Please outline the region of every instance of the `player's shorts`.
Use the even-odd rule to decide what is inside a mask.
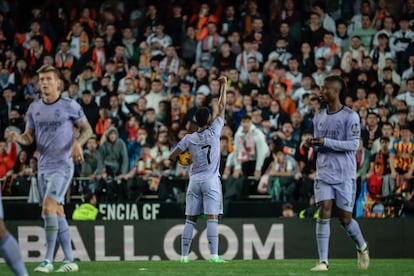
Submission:
[[[0,190],[0,220],[4,220],[4,212],[2,202],[1,188]]]
[[[325,183],[320,180],[314,180],[314,189],[315,199],[316,203],[327,200],[334,200],[337,207],[348,212],[352,212],[354,207],[356,192],[356,179],[349,179],[342,183],[336,184],[331,184]]]
[[[39,201],[40,205],[42,204],[44,197],[48,197],[54,199],[59,204],[63,205],[65,200],[65,196],[71,182],[72,177],[74,172],[73,168],[66,168],[57,171],[51,172],[39,172],[38,177],[39,197]]]
[[[187,190],[186,197],[186,208],[185,212],[187,216],[194,216],[198,215],[202,213],[209,215],[218,215],[223,213],[223,203],[222,190],[221,183],[219,177],[215,177],[210,179],[193,181],[191,179]]]

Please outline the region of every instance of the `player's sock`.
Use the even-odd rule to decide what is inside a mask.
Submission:
[[[317,244],[320,261],[321,262],[329,263],[328,262],[328,251],[329,247],[330,229],[330,219],[324,219],[318,218],[316,222],[316,234]]]
[[[352,219],[350,223],[347,225],[343,226],[343,227],[348,234],[350,236],[357,246],[357,248],[361,251],[365,250],[365,249],[367,246],[365,241],[362,235],[358,222],[353,219]]]
[[[196,223],[190,220],[186,220],[186,221],[182,236],[182,256],[188,256],[190,247],[191,246],[193,231],[194,228]]]
[[[5,260],[7,264],[14,273],[14,274],[19,276],[24,275],[28,275],[27,271],[24,264],[20,249],[17,242],[13,236],[9,233],[6,233],[6,234],[2,240],[0,240],[0,256],[2,256]]]
[[[207,237],[209,245],[210,253],[211,256],[215,255],[216,257],[218,254],[218,220],[214,219],[208,219],[207,222]]]
[[[47,247],[46,252],[45,259],[50,260],[52,263],[54,259],[54,254],[56,243],[58,231],[58,221],[57,216],[56,214],[53,214],[49,215],[43,215],[45,232],[46,236]]]
[[[72,262],[73,262],[73,257],[71,239],[69,227],[65,216],[62,217],[58,219],[58,225],[59,227],[58,231],[58,235],[57,237],[60,244],[64,253],[65,259],[66,260]]]

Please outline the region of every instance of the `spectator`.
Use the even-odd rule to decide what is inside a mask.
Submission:
[[[94,135],[89,138],[83,153],[84,155],[84,161],[81,165],[80,177],[86,177],[89,179],[84,182],[83,188],[85,188],[93,193],[94,193],[97,187],[96,174],[98,166],[98,160],[99,156],[97,135]]]
[[[414,150],[413,152],[414,144],[414,140],[412,136],[412,130],[407,126],[401,126],[400,130],[401,132],[401,137],[394,140],[390,150],[390,155],[389,162],[390,160],[391,178],[391,187],[395,187],[393,192],[402,192],[408,189],[412,189],[412,185],[410,185],[411,180],[413,175],[414,167]]]
[[[0,140],[0,178],[4,177],[8,171],[12,169],[16,162],[18,153],[17,152],[17,148],[16,143],[12,143],[9,152],[7,148],[7,144],[4,140]]]
[[[136,63],[139,61],[139,57],[140,53],[138,41],[133,37],[133,33],[131,27],[127,26],[125,26],[122,30],[122,37],[121,41],[122,43],[125,47],[125,52],[126,58],[130,60],[131,62]]]
[[[88,51],[89,47],[89,38],[87,34],[84,30],[84,29],[83,25],[78,21],[74,21],[72,25],[71,31],[69,33],[66,38],[69,42],[70,46],[70,52],[78,61],[82,55]]]
[[[312,49],[314,49],[322,43],[324,35],[327,31],[327,30],[323,28],[321,21],[320,15],[316,12],[312,12],[309,16],[309,24],[303,29],[302,36],[302,40],[310,43]]]
[[[88,121],[91,126],[95,126],[98,122],[99,118],[99,108],[95,101],[94,102],[92,94],[90,90],[85,90],[82,92],[82,96],[79,102],[83,110]]]
[[[298,59],[299,65],[299,71],[303,73],[304,74],[312,74],[316,69],[314,55],[313,49],[309,43],[310,42],[302,41],[300,51]]]
[[[313,195],[313,184],[315,179],[316,173],[316,159],[317,153],[310,147],[305,147],[305,140],[312,137],[312,132],[308,131],[304,131],[301,135],[300,143],[295,153],[295,158],[298,164],[297,171],[295,178],[298,182],[298,193],[299,201],[305,201]]]
[[[375,154],[376,153],[380,150],[381,146],[381,138],[385,137],[388,138],[389,142],[387,143],[389,144],[388,147],[393,143],[395,138],[393,136],[393,128],[391,124],[387,121],[381,125],[381,137],[378,138],[374,140],[374,141],[372,144],[371,151],[371,155]]]
[[[319,48],[318,46],[315,55],[315,62],[317,62],[318,58],[324,58],[326,63],[326,68],[329,73],[333,67],[339,64],[339,62],[341,55],[341,48],[337,45],[335,44],[334,39],[334,33],[332,32],[329,32],[325,33],[323,38],[323,42]]]
[[[280,2],[272,6],[273,2],[272,1],[270,15],[271,25],[271,30],[281,30],[282,25],[288,26],[290,30],[290,35],[296,38],[300,38],[301,20],[301,12],[295,6],[295,0],[287,0],[283,2],[283,6],[279,8]]]
[[[336,45],[337,44],[341,49],[341,53],[343,53],[349,49],[350,43],[350,36],[348,35],[347,28],[348,27],[344,20],[337,20],[336,23],[336,34],[334,40]]]
[[[94,71],[92,67],[88,66],[84,67],[81,74],[78,78],[79,95],[80,97],[85,90],[92,91],[93,91],[93,83],[97,80],[94,76],[93,73]]]
[[[55,57],[55,67],[58,69],[68,68],[71,69],[75,61],[75,57],[70,51],[70,41],[66,40],[62,40],[59,45],[60,45],[59,50],[56,54]]]
[[[390,42],[390,46],[396,55],[398,68],[397,71],[400,74],[407,68],[405,52],[408,47],[414,38],[414,32],[409,29],[410,23],[409,21],[410,19],[406,17],[401,17],[399,20],[399,30],[395,31],[391,37]]]
[[[93,192],[89,191],[85,191],[83,195],[83,203],[75,209],[72,215],[72,219],[75,220],[85,221],[90,220],[100,220],[104,218],[102,214],[101,214],[96,206],[97,206],[97,200],[96,196]]]
[[[182,42],[184,39],[187,17],[187,15],[182,15],[183,8],[181,4],[175,1],[172,5],[172,16],[166,20],[166,33],[167,33],[171,36],[172,40],[172,44],[175,49],[176,49],[179,54],[183,53],[181,50]]]
[[[246,83],[248,78],[248,74],[250,70],[254,68],[257,70],[263,62],[263,55],[259,52],[254,50],[253,46],[252,41],[247,38],[243,42],[243,51],[237,56],[235,65],[237,70],[240,72],[240,80],[242,83]]]
[[[253,22],[255,18],[262,18],[263,21],[265,25],[267,25],[267,21],[265,20],[264,16],[261,15],[259,11],[257,2],[254,0],[250,0],[246,2],[245,10],[242,12],[241,17],[241,33],[243,38],[245,38],[253,31],[254,25],[253,27]]]
[[[412,78],[407,79],[406,83],[406,87],[407,91],[398,95],[397,95],[396,99],[399,100],[404,100],[408,106],[410,112],[413,112],[414,110],[414,77],[410,77]]]
[[[328,31],[333,33],[334,34],[336,30],[335,27],[335,22],[330,15],[326,13],[326,9],[325,5],[323,1],[316,1],[313,5],[313,6],[312,10],[320,16],[320,20],[323,28]]]
[[[218,50],[220,46],[224,41],[224,38],[219,35],[216,24],[210,21],[207,26],[207,33],[202,39],[198,41],[197,46],[195,62],[197,66],[202,66],[208,70],[211,68],[214,63],[214,59]]]
[[[268,55],[268,59],[271,60],[275,60],[280,61],[283,65],[287,65],[289,63],[288,62],[292,56],[292,53],[288,52],[287,49],[287,43],[285,39],[280,37],[276,39],[275,46],[275,50],[274,50]]]
[[[41,40],[40,44],[44,45],[45,50],[49,53],[52,49],[52,43],[50,37],[49,37],[41,31],[40,24],[38,20],[33,20],[30,25],[30,31],[26,33],[22,34],[20,33],[16,33],[15,38],[16,43],[23,48],[24,55],[27,55],[27,53],[30,49],[30,39],[35,36],[40,36]]]
[[[105,132],[106,139],[99,147],[98,164],[96,172],[97,179],[101,181],[101,185],[107,181],[106,185],[107,197],[108,201],[124,200],[128,198],[128,192],[125,181],[121,180],[123,175],[127,174],[129,165],[127,148],[124,141],[119,138],[118,130],[112,126]],[[116,183],[119,179],[121,183]]]
[[[368,183],[368,189],[371,195],[385,197],[390,195],[394,190],[391,186],[390,176],[391,172],[389,158],[389,152],[390,140],[387,136],[383,136],[379,138],[380,142],[380,146],[379,150],[375,153],[371,155],[370,160],[370,165],[369,170],[366,175]],[[381,180],[377,182],[376,180]]]
[[[233,33],[233,31],[237,31],[239,28],[239,21],[236,13],[235,6],[231,4],[229,4],[225,9],[224,16],[222,20],[221,19],[221,24],[222,26],[220,34],[223,36],[227,36]]]
[[[176,50],[173,45],[170,45],[165,48],[165,56],[161,61],[159,65],[161,71],[163,75],[163,80],[166,80],[168,75],[171,74],[177,75],[179,66],[180,64],[180,59],[177,54]]]
[[[293,205],[290,203],[284,203],[282,206],[282,218],[289,218],[296,217],[296,214],[293,209]]]
[[[87,64],[91,65],[93,69],[94,75],[97,77],[102,77],[105,70],[105,65],[108,59],[108,55],[105,49],[105,42],[104,37],[100,36],[94,37],[94,45],[89,48],[88,51],[83,54],[78,62],[77,62],[75,70],[80,70],[76,68],[81,68]]]
[[[196,33],[194,27],[190,26],[189,25],[186,29],[186,33],[184,39],[183,37],[182,46],[182,57],[188,67],[195,63],[196,52],[197,46],[197,42],[195,38],[196,37]]]
[[[372,43],[374,48],[378,47],[379,43],[378,39],[380,34],[384,34],[389,38],[392,36],[395,28],[395,23],[393,18],[391,15],[387,15],[383,17],[382,22],[382,29],[377,32],[374,37]]]
[[[155,28],[155,32],[149,36],[146,40],[147,43],[151,49],[151,54],[153,57],[159,55],[164,56],[164,50],[167,46],[172,45],[173,42],[170,36],[164,33],[165,24],[158,22]]]
[[[224,41],[220,46],[219,52],[217,54],[214,60],[214,62],[213,66],[215,67],[221,72],[229,70],[232,68],[234,68],[235,64],[236,57],[231,51],[231,45],[229,41]]]
[[[283,147],[276,144],[272,152],[273,160],[269,167],[268,171],[269,177],[269,183],[268,190],[271,195],[273,200],[280,202],[293,201],[297,187],[297,184],[294,177],[296,173],[297,169],[297,162],[293,157],[288,154],[284,152]]]
[[[346,73],[350,73],[353,68],[352,67],[352,66],[353,61],[358,69],[362,68],[363,57],[367,55],[368,53],[362,45],[361,42],[361,38],[358,36],[352,36],[351,39],[351,44],[350,49],[343,53],[340,66],[342,70]]]
[[[248,177],[253,175],[256,182],[261,178],[261,172],[264,160],[268,154],[268,147],[263,132],[259,131],[253,124],[250,116],[246,115],[241,120],[241,125],[235,133],[234,147],[235,155],[235,168],[232,176],[237,179],[241,174],[245,176],[243,196],[247,196],[249,186]]]
[[[287,96],[287,91],[286,93],[287,88],[286,84],[282,83],[278,84],[274,84],[274,98],[278,100],[280,104],[280,108],[288,115],[290,116],[292,113],[296,111],[296,104],[288,94]]]

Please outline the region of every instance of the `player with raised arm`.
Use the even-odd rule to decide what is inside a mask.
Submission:
[[[320,262],[310,271],[328,271],[328,253],[330,233],[330,220],[334,201],[338,211],[339,220],[342,226],[355,243],[357,248],[358,269],[367,269],[369,265],[369,257],[367,244],[362,234],[358,223],[352,217],[356,191],[356,152],[359,144],[361,131],[359,116],[356,112],[341,103],[345,95],[346,87],[342,78],[337,76],[330,76],[325,79],[320,96],[322,102],[326,104],[326,108],[321,109],[314,117],[314,137],[306,139],[306,146],[315,147],[318,153],[317,158],[317,171],[314,184],[315,199],[319,208],[319,216],[316,222],[316,237]]]
[[[82,147],[93,133],[80,105],[72,99],[61,97],[58,90],[59,76],[59,71],[51,65],[44,65],[38,70],[41,95],[41,99],[34,101],[29,107],[27,114],[27,122],[25,131],[21,135],[16,132],[11,133],[13,140],[23,145],[30,145],[35,139],[39,154],[38,173],[38,185],[46,238],[46,252],[44,261],[33,271],[48,273],[54,271],[53,261],[56,242],[58,240],[65,255],[65,259],[62,266],[55,272],[67,272],[78,271],[78,266],[74,261],[68,223],[66,219],[63,206],[66,193],[70,185],[74,170],[74,164],[84,162]],[[74,127],[80,131],[78,137],[74,139]]]
[[[186,196],[186,218],[185,225],[182,236],[182,252],[181,263],[188,263],[188,259],[189,251],[192,239],[193,230],[196,224],[198,215],[205,212],[207,219],[207,236],[210,253],[209,263],[222,263],[227,262],[218,256],[218,221],[219,215],[223,213],[222,194],[222,190],[219,172],[220,158],[220,139],[221,131],[224,125],[224,119],[226,102],[227,94],[226,96],[227,79],[224,77],[220,77],[220,96],[217,107],[213,107],[213,120],[208,108],[202,107],[197,110],[195,116],[198,127],[196,132],[184,136],[170,155],[169,159],[175,162],[180,154],[188,150],[192,157],[192,168],[189,178],[190,178]]]

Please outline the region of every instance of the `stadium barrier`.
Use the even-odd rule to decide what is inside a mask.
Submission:
[[[178,260],[180,256],[180,239],[184,224],[184,219],[165,219],[152,221],[137,220],[133,221],[106,221],[70,222],[70,228],[75,256],[82,261],[108,261],[127,260],[131,261],[150,260]],[[219,253],[227,260],[239,259],[247,260],[256,259],[293,259],[308,258],[317,259],[317,252],[315,238],[315,221],[311,219],[267,219],[245,218],[241,219],[222,219],[219,224],[220,238]],[[409,245],[414,243],[414,236],[411,231],[414,227],[414,220],[404,219],[383,220],[379,219],[361,219],[359,222],[370,247],[371,258],[414,258],[414,252]],[[7,226],[13,235],[17,237],[26,262],[38,262],[44,259],[45,245],[43,225],[41,220],[35,221],[8,221]],[[330,258],[356,258],[355,245],[345,233],[337,220],[332,220],[331,227]],[[205,220],[200,219],[196,227],[190,255],[190,259],[207,259],[209,255],[208,244],[206,239]],[[59,261],[63,259],[62,249],[58,247],[55,260]]]

